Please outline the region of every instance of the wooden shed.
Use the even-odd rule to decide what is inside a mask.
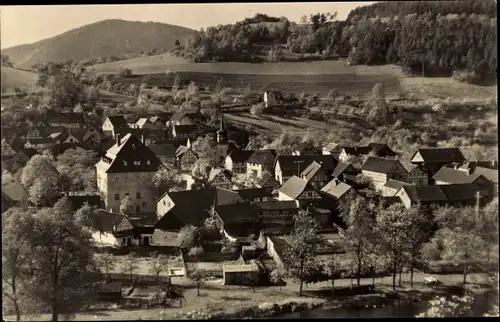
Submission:
[[[260,276],[260,272],[259,268],[256,264],[252,263],[253,264],[241,264],[237,265],[233,264],[229,264],[223,265],[223,279],[224,285],[243,285],[252,286],[252,284],[258,284]]]

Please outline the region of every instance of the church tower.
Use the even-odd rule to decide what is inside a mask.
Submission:
[[[217,143],[220,144],[228,144],[228,139],[227,132],[224,127],[224,115],[222,107],[220,110],[220,126],[218,131],[217,132]]]
[[[224,115],[222,107],[220,110],[220,127],[217,133],[216,159],[216,161],[218,166],[222,166],[224,163],[229,149],[228,134],[225,128],[224,127]]]

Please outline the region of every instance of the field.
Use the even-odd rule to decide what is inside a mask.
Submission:
[[[2,95],[11,94],[15,93],[15,88],[18,88],[24,91],[29,92],[36,88],[35,87],[38,77],[36,73],[31,72],[13,68],[2,66],[1,69],[1,89]]]

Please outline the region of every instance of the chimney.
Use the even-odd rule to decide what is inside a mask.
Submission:
[[[116,144],[119,146],[121,143],[121,135],[118,133],[117,132],[115,136],[116,140]]]

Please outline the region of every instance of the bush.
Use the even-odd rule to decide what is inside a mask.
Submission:
[[[197,256],[201,255],[204,251],[202,247],[200,246],[195,246],[197,247],[192,247],[189,251],[188,255],[191,256]]]
[[[132,75],[132,70],[128,68],[121,68],[119,72],[119,76],[122,77],[127,77],[131,75]]]

